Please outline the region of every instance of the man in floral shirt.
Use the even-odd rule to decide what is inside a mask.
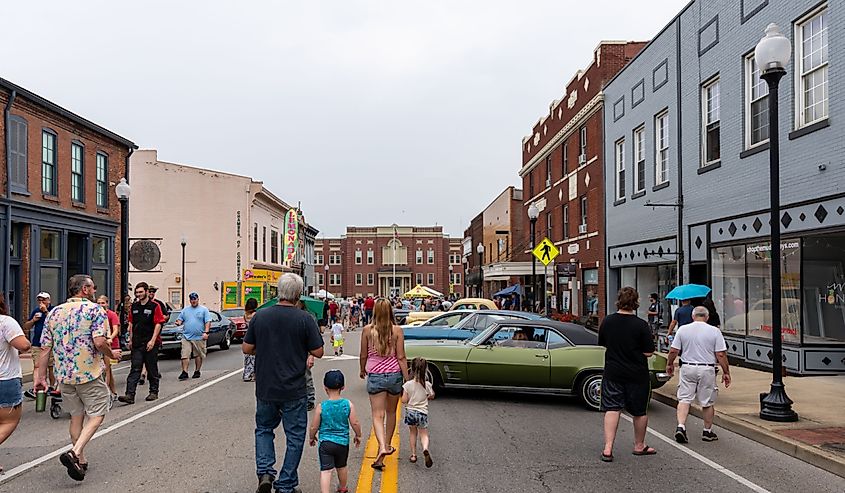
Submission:
[[[104,371],[103,355],[120,360],[120,350],[113,350],[107,339],[109,333],[108,320],[104,310],[92,301],[96,288],[90,276],[81,274],[70,277],[68,291],[71,295],[67,302],[56,307],[47,316],[41,338],[42,351],[35,368],[34,377],[36,390],[47,390],[46,371],[48,355],[53,354],[55,375],[60,387],[66,409],[71,415],[70,435],[73,445],[72,449],[60,455],[60,461],[67,469],[68,474],[73,480],[82,481],[89,465],[84,455],[84,447],[100,427],[109,408],[110,393],[102,375]]]

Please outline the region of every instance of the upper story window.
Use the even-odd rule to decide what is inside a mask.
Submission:
[[[428,273],[427,278],[427,284],[431,286],[432,285],[434,285],[435,281],[435,274],[433,273]]]
[[[279,263],[279,239],[278,237],[279,233],[275,230],[271,230],[271,245],[270,249],[271,253],[271,263],[275,264]]]
[[[96,203],[97,207],[104,208],[108,208],[108,156],[103,153],[96,153]]]
[[[74,141],[71,145],[71,197],[72,201],[80,203],[84,202],[84,147],[80,144]]]
[[[330,253],[329,258],[329,264],[332,265],[341,265],[341,254],[339,253]]]
[[[424,262],[423,256],[423,252],[421,249],[417,249],[416,252],[415,261],[416,259],[416,264],[423,264]]]
[[[55,134],[47,130],[42,130],[42,193],[48,195],[57,196],[56,170],[56,144],[57,138]]]
[[[581,126],[579,133],[579,165],[585,165],[587,160],[587,126]]]
[[[546,187],[550,187],[552,182],[552,159],[551,155],[550,155],[546,157],[546,178],[545,185]]]
[[[355,264],[360,266],[363,262],[363,254],[361,250],[357,249],[355,252]]]
[[[568,140],[563,143],[562,149],[562,176],[565,176],[568,172]]]
[[[547,237],[551,239],[552,237],[552,212],[553,211],[549,210],[546,215],[546,231]]]
[[[363,285],[363,274],[361,273],[356,273],[355,276],[355,284],[356,286],[360,286]]]
[[[254,250],[253,257],[257,262],[258,258],[258,227],[257,223],[254,223],[253,236],[253,246]]]
[[[702,86],[702,129],[703,133],[702,138],[703,144],[703,165],[707,165],[720,161],[720,82],[717,77]]]
[[[750,148],[768,141],[769,135],[768,94],[768,84],[760,78],[761,73],[755,61],[753,52],[745,58],[746,93],[745,98],[745,147]]]
[[[797,128],[803,127],[827,118],[829,113],[828,94],[828,67],[829,63],[828,34],[828,10],[826,5],[796,24],[796,65],[799,94],[795,97],[796,103]]]
[[[645,177],[645,128],[644,126],[634,130],[634,177],[635,193],[643,192],[645,189],[646,178]]]
[[[430,264],[434,264],[435,260],[435,252],[432,248],[427,251],[427,263]]]
[[[569,212],[568,203],[562,207],[563,217],[563,239],[569,239],[570,235],[569,230]]]
[[[658,114],[655,118],[655,185],[659,185],[668,181],[669,133],[669,115],[668,110]]]
[[[621,139],[615,143],[615,158],[616,180],[616,199],[619,200],[623,199],[625,195],[625,174],[624,151],[624,139]]]
[[[587,196],[583,195],[580,200],[580,213],[581,211],[580,225],[586,228],[587,221],[588,203]]]
[[[529,196],[533,197],[535,192],[534,185],[534,174],[533,170],[531,171],[530,171],[528,175],[529,181]]]
[[[368,249],[367,254],[367,264],[369,265],[373,265],[374,263],[374,252],[372,249]]]
[[[267,243],[267,230],[266,226],[262,228],[262,261],[266,263]]]
[[[9,122],[10,144],[10,183],[13,191],[23,192],[27,192],[28,186],[28,146],[28,129],[26,120],[16,115],[12,115]]]
[[[316,253],[315,256],[315,265],[320,266],[324,265],[324,255],[321,253]]]

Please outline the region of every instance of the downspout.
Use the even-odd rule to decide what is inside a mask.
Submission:
[[[10,283],[11,243],[12,213],[11,176],[11,135],[9,130],[10,124],[11,109],[16,98],[16,91],[12,90],[4,110],[4,126],[6,153],[6,190],[5,194],[6,202],[6,225],[4,233],[4,245],[5,243],[3,258],[4,262],[3,269],[3,293],[4,297],[8,295]]]
[[[685,261],[684,256],[684,217],[683,213],[684,207],[683,182],[682,137],[682,101],[681,78],[681,33],[680,16],[676,20],[676,84],[677,110],[678,115],[677,119],[678,137],[678,166],[677,229],[677,285],[684,284],[684,274],[683,270]]]

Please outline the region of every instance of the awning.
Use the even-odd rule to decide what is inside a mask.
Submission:
[[[417,285],[402,296],[405,298],[426,298],[435,296],[425,288],[420,285]]]
[[[499,296],[507,296],[513,294],[522,294],[521,284],[515,284],[508,287],[493,294],[494,297]]]

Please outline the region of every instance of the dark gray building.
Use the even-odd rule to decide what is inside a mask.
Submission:
[[[845,66],[834,54],[843,52],[843,39],[831,34],[845,28],[845,13],[842,0],[706,0],[690,2],[605,88],[605,159],[609,296],[625,284],[637,287],[644,299],[651,291],[663,295],[678,282],[695,282],[710,285],[731,355],[755,363],[770,365],[771,297],[769,225],[768,120],[767,87],[760,79],[752,54],[768,23],[776,23],[792,43],[793,53],[780,89],[781,198],[783,314],[785,366],[794,373],[845,372],[845,148],[845,128],[830,115],[843,114],[843,91],[836,76]]]

